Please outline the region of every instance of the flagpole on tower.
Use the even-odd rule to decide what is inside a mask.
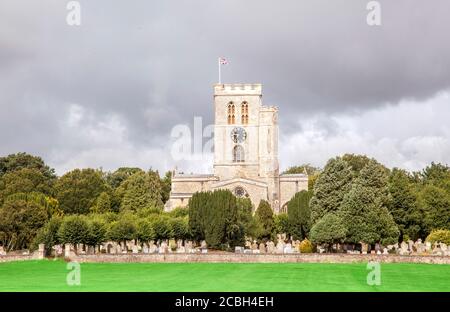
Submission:
[[[224,65],[228,64],[228,62],[225,58],[221,57],[219,57],[218,60],[218,66],[219,80],[219,84],[223,84],[221,82],[221,66]]]
[[[219,84],[221,84],[221,57],[219,57],[218,60],[218,66],[219,80]]]

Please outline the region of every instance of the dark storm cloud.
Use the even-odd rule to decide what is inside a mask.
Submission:
[[[66,25],[66,1],[46,0],[41,1],[3,0],[0,5],[0,155],[25,150],[62,163],[61,156],[93,151],[102,139],[91,140],[88,130],[82,136],[77,133],[106,124],[115,127],[114,119],[121,123],[115,129],[124,135],[123,142],[135,147],[164,148],[173,126],[179,123],[192,123],[194,115],[204,116],[204,124],[213,122],[212,84],[217,82],[217,56],[226,56],[231,63],[223,68],[223,81],[228,82],[262,82],[266,104],[279,105],[283,133],[288,134],[303,130],[298,122],[315,114],[354,113],[398,103],[403,99],[424,100],[450,87],[450,43],[445,37],[450,25],[448,1],[382,1],[382,27],[369,27],[366,23],[366,1],[358,0],[300,1],[237,0],[217,1],[128,1],[81,0],[82,24],[79,28]],[[76,127],[64,127],[74,108],[82,108],[83,117]],[[326,124],[326,132],[332,134],[334,126]]]

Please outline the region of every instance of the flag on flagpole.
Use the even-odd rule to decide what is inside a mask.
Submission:
[[[219,78],[219,84],[221,84],[221,65],[227,65],[228,63],[228,62],[225,58],[221,57],[218,58],[218,62]]]
[[[228,63],[228,62],[225,58],[221,57],[219,59],[220,64],[223,65],[227,65]]]

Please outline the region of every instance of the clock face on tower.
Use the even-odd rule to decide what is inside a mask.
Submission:
[[[245,141],[247,136],[246,130],[240,127],[235,127],[231,132],[231,137],[234,143],[241,143]]]

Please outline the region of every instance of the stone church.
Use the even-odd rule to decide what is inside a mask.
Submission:
[[[191,196],[196,192],[220,189],[229,189],[238,197],[249,197],[256,208],[261,200],[267,200],[271,205],[275,213],[285,212],[287,203],[292,198],[296,192],[308,189],[308,178],[306,174],[280,174],[278,158],[278,108],[274,106],[263,106],[262,101],[262,84],[215,84],[214,89],[214,103],[215,113],[214,136],[214,162],[212,174],[184,174],[173,171],[171,195],[164,209],[169,211],[177,207],[182,207],[187,205]]]

